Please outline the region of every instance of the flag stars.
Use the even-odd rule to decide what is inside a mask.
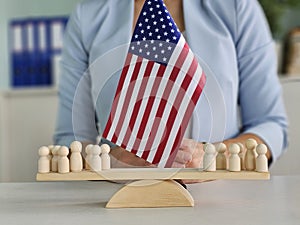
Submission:
[[[142,10],[141,15],[143,19],[138,21],[136,29],[133,36],[135,42],[130,47],[130,51],[137,54],[148,58],[161,63],[167,63],[172,52],[174,48],[173,48],[171,43],[177,42],[179,38],[178,34],[176,31],[177,28],[173,21],[171,16],[166,8],[161,5],[162,0],[146,0],[146,4],[148,3],[146,10]],[[164,15],[166,11],[167,15]]]

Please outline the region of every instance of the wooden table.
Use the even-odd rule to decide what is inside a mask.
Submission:
[[[38,225],[55,224],[66,224],[79,225],[88,224],[107,225],[111,224],[134,225],[161,224],[180,225],[187,224],[232,225],[236,224],[251,225],[279,224],[300,225],[300,176],[283,176],[281,177],[273,177],[269,180],[258,181],[250,180],[221,180],[199,184],[187,185],[195,201],[195,207],[126,209],[106,209],[105,205],[108,200],[123,185],[104,181],[49,182],[21,183],[0,183],[0,218],[1,224],[9,225],[22,224]]]

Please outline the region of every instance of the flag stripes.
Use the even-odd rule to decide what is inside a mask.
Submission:
[[[163,167],[167,164],[167,160],[171,154],[175,154],[173,149],[178,149],[181,140],[194,107],[201,93],[203,86],[199,87],[199,82],[202,76],[202,71],[195,57],[182,37],[181,37],[170,59],[174,64],[169,63],[168,65],[159,64],[129,53],[126,59],[125,65],[120,78],[112,108],[110,117],[105,130],[102,136],[152,163]],[[192,99],[194,95],[194,90],[198,95]]]
[[[198,101],[205,84],[205,76],[194,55],[190,49],[171,16],[162,0],[146,0],[140,14],[131,41],[125,63],[117,88],[109,117],[102,136],[112,142],[146,160],[151,163],[156,164],[160,167],[171,167],[181,143],[185,131],[195,106]]]

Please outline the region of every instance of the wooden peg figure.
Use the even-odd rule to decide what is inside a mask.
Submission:
[[[238,154],[240,152],[240,148],[238,144],[231,144],[229,148],[230,155],[229,160],[229,171],[236,172],[241,170],[241,167],[240,158]]]
[[[54,172],[58,172],[58,151],[61,146],[57,145],[53,147],[51,151],[52,153],[51,167],[51,171]]]
[[[49,150],[51,151],[55,146],[53,145],[48,145]]]
[[[259,172],[268,172],[268,160],[266,155],[267,151],[267,146],[264,144],[259,144],[256,149],[257,153],[258,153],[258,157],[256,159],[256,171]]]
[[[44,146],[39,149],[39,153],[38,168],[38,172],[41,173],[49,173],[50,171],[50,161],[49,157],[50,151],[48,147]]]
[[[109,157],[110,147],[108,144],[104,144],[102,145],[101,146],[101,151],[102,155],[101,153],[102,166],[102,170],[106,170],[111,168],[110,155]]]
[[[243,144],[239,142],[240,143],[236,143],[239,145],[240,149],[240,151],[238,155],[239,155],[241,164],[241,170],[245,170],[245,166],[244,159],[245,158],[244,155],[245,155],[244,150],[244,145]]]
[[[52,161],[53,155],[52,154],[52,150],[54,147],[54,145],[49,145],[47,146],[49,150],[49,153],[48,157],[50,161],[50,171],[52,171]]]
[[[91,157],[89,161],[90,169],[93,171],[98,172],[96,171],[101,171],[102,169],[102,161],[100,156],[101,150],[100,146],[98,145],[93,145],[90,149],[91,153]]]
[[[246,142],[246,146],[247,150],[245,156],[245,166],[246,170],[250,171],[254,171],[256,167],[256,148],[257,144],[256,140],[252,139],[248,139]]]
[[[82,145],[79,141],[75,141],[71,143],[70,147],[71,151],[70,162],[70,168],[71,172],[81,172],[83,168],[83,162],[81,154],[82,150]]]
[[[90,166],[90,162],[93,156],[92,157],[92,153],[91,149],[93,146],[94,145],[90,144],[86,146],[85,151],[86,155],[85,162],[85,168],[86,170],[90,170],[91,169]]]
[[[226,170],[227,168],[227,162],[225,154],[224,154],[227,148],[225,144],[224,143],[220,143],[216,146],[216,150],[218,153],[216,157],[216,169],[219,170]]]
[[[205,144],[204,146],[204,150],[203,165],[205,171],[216,171],[216,150],[214,145],[212,144]]]
[[[58,161],[58,172],[61,173],[69,173],[70,171],[69,160],[67,156],[68,156],[69,152],[69,151],[68,147],[64,146],[63,146],[59,148],[58,153],[59,156]]]

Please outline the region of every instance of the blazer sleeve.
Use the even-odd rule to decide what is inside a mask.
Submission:
[[[236,44],[238,61],[238,65],[240,77],[239,82],[239,101],[241,110],[242,124],[244,133],[251,133],[255,134],[264,140],[272,153],[273,160],[276,160],[283,152],[287,145],[287,120],[282,95],[282,91],[277,72],[277,60],[275,48],[273,40],[263,12],[260,6],[256,0],[236,0]]]
[[[54,137],[54,143],[61,145],[69,146],[70,143],[75,140],[95,143],[98,134],[96,126],[94,105],[91,93],[91,80],[88,71],[88,52],[85,46],[81,23],[82,10],[81,4],[79,4],[71,15],[67,26],[64,38],[64,45],[61,64],[61,71],[59,83],[59,101],[57,119]]]

